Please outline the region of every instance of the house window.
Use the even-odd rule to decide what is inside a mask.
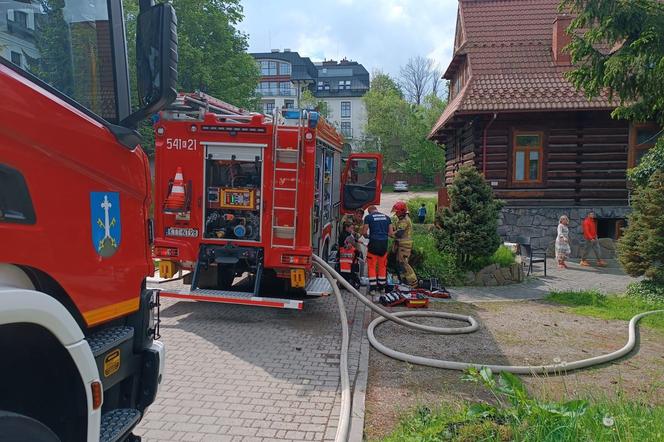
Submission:
[[[628,166],[631,168],[637,166],[646,152],[654,145],[661,134],[660,128],[653,124],[633,124],[630,130],[630,139],[628,157]]]
[[[264,113],[268,115],[272,115],[273,112],[275,107],[275,103],[273,102],[265,102],[264,105]]]
[[[289,96],[294,95],[292,85],[290,82],[282,82],[280,83],[279,84],[279,89],[280,95],[285,96]]]
[[[351,102],[349,101],[342,101],[341,104],[341,118],[350,118],[351,116]]]
[[[23,11],[14,11],[14,19],[15,23],[23,27],[23,28],[27,28],[27,13]]]
[[[323,90],[324,86],[324,83],[321,81],[319,81],[317,85],[317,90]]]
[[[294,100],[285,100],[284,103],[284,107],[288,109],[293,109],[294,107]]]
[[[11,62],[14,64],[18,66],[22,66],[22,57],[20,53],[13,51],[11,51]]]
[[[543,136],[542,132],[518,132],[514,134],[513,181],[517,183],[522,183],[541,182],[542,178],[542,166],[543,148],[542,144]]]
[[[351,123],[347,121],[343,121],[340,125],[341,131],[344,136],[348,138],[352,137],[352,132]]]
[[[338,82],[339,88],[338,86],[339,90],[345,90],[343,89],[350,90],[351,86],[351,81],[349,80],[341,80]]]
[[[277,75],[277,62],[273,61],[261,61],[261,75],[264,76],[272,76]]]
[[[290,75],[291,73],[291,65],[288,63],[280,63],[279,66],[279,75]]]

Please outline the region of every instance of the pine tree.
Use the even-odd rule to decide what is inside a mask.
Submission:
[[[647,185],[636,190],[633,200],[633,211],[628,220],[628,228],[619,242],[617,247],[618,257],[624,269],[632,276],[645,276],[660,284],[664,284],[664,171],[659,170],[652,175]]]
[[[437,215],[437,222],[441,229],[438,234],[439,249],[456,254],[460,264],[467,267],[471,262],[490,257],[500,245],[501,239],[497,232],[499,212],[503,205],[502,201],[494,199],[492,188],[486,183],[483,177],[474,167],[466,166],[460,168],[448,189],[450,201],[450,207],[442,209]]]

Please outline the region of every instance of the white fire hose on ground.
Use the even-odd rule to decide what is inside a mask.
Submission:
[[[463,370],[473,367],[477,368],[488,367],[494,372],[504,371],[519,374],[559,374],[563,372],[581,369],[609,362],[620,358],[632,351],[636,343],[636,325],[643,317],[658,313],[664,313],[664,310],[647,311],[636,315],[629,321],[627,343],[621,348],[611,353],[571,362],[545,365],[521,366],[483,364],[442,360],[412,355],[394,350],[380,343],[376,338],[374,332],[378,325],[388,320],[413,329],[438,334],[465,334],[475,332],[480,326],[472,316],[436,311],[408,311],[391,313],[378,306],[358,291],[340,275],[326,262],[317,256],[313,255],[314,262],[329,281],[339,305],[342,327],[342,341],[340,361],[341,383],[341,414],[335,438],[336,442],[347,441],[350,424],[351,396],[348,369],[348,354],[349,334],[346,312],[338,283],[380,316],[372,321],[368,327],[367,334],[369,341],[374,348],[387,356],[410,363],[444,369]],[[458,320],[470,324],[464,327],[437,327],[419,324],[402,319],[404,317],[429,317]]]

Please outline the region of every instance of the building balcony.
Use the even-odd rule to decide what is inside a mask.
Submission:
[[[256,91],[258,95],[265,97],[269,96],[270,97],[296,97],[296,90],[290,90],[268,89],[258,89]]]

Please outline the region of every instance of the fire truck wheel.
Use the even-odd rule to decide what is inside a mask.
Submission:
[[[0,410],[0,434],[4,440],[15,442],[60,442],[60,439],[46,426],[40,422],[30,417],[16,413]]]

